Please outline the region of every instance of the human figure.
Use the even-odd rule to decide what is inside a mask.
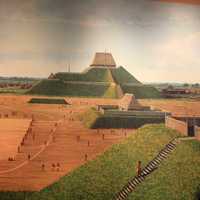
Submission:
[[[127,136],[127,132],[125,130],[124,136],[125,134],[125,138]]]
[[[35,140],[35,134],[34,132],[32,136],[33,140]]]
[[[77,142],[81,141],[80,140],[80,135],[78,135],[77,138]]]
[[[41,170],[44,171],[45,171],[45,164],[43,163],[41,167]]]
[[[142,170],[141,167],[141,161],[139,161],[137,162],[136,171],[138,177],[140,175]]]
[[[102,140],[106,139],[105,138],[105,135],[103,133],[102,135]]]
[[[89,160],[88,159],[88,155],[86,153],[85,155],[85,161]]]
[[[52,163],[52,171],[55,171],[55,167],[56,167],[54,163]]]
[[[18,153],[20,153],[20,147],[19,145],[17,149]]]
[[[28,155],[28,160],[32,159],[31,158],[31,155],[29,153]]]
[[[87,144],[89,145],[87,146],[90,146],[90,142],[89,139]]]
[[[22,147],[23,146],[25,142],[24,136],[21,143]]]
[[[57,171],[60,171],[60,163],[57,163],[56,167],[57,165]]]

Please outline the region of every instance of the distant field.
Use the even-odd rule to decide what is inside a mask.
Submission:
[[[200,116],[200,101],[187,99],[157,99],[153,100],[155,99],[147,100],[144,99],[139,101],[146,106],[151,106],[155,108],[165,110],[170,112],[175,116],[198,116],[196,117]]]
[[[29,90],[17,88],[0,88],[0,94],[12,93],[15,94],[24,94]]]

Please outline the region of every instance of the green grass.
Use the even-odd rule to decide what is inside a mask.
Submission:
[[[110,85],[110,86],[105,92],[103,96],[104,97],[118,98],[117,93],[116,86],[114,85]]]
[[[135,167],[138,160],[141,160],[143,166],[145,165],[156,156],[159,151],[171,140],[179,136],[177,132],[173,130],[165,128],[164,125],[148,125],[138,130],[137,133],[128,138],[120,144],[113,145],[106,153],[94,160],[89,162],[61,179],[56,183],[39,192],[31,193],[8,193],[10,192],[0,193],[0,199],[7,200],[24,200],[22,199],[31,200],[104,200],[112,200],[114,196],[127,182],[129,180],[136,175]],[[25,194],[26,198],[23,197]]]
[[[98,111],[94,108],[92,109],[90,109],[83,114],[82,115],[81,117],[84,125],[88,128],[96,129],[97,128],[138,128],[144,125],[145,124],[164,123],[165,119],[165,115],[141,115],[135,116],[137,115],[131,116],[132,115],[127,115],[127,112],[123,112],[126,114],[122,115],[120,111],[113,111],[113,114],[111,113],[106,114],[106,113],[103,114]]]
[[[0,88],[0,94],[3,93],[1,94],[6,94],[7,92],[7,94],[11,93],[12,94],[25,94],[28,90],[27,89],[13,88]]]
[[[52,96],[70,96],[89,97],[99,97],[110,98],[114,98],[116,97],[114,87],[112,91],[107,92],[107,90],[111,90],[112,89],[109,83],[107,84],[91,84],[71,83],[66,83],[62,81],[58,80],[49,80],[45,79],[47,80],[43,80],[36,85],[30,90],[26,93],[29,94],[45,95]]]
[[[88,109],[85,113],[80,115],[79,117],[80,119],[84,124],[87,128],[89,128],[93,127],[93,126],[96,122],[97,119],[103,115],[94,108],[90,108],[92,109]]]
[[[115,81],[117,82],[115,83],[122,84],[128,83],[137,84],[141,85],[141,82],[140,82],[131,74],[125,69],[122,67],[117,67],[119,68],[111,69],[111,72]]]
[[[134,85],[122,84],[121,87],[124,93],[130,93],[134,94],[136,98],[142,99],[149,98],[161,98],[161,94],[160,93],[155,87],[147,85]]]
[[[113,69],[99,68],[91,68],[87,71],[80,73],[55,73],[55,79],[51,80],[43,80],[33,86],[27,93],[30,94],[35,94],[53,96],[67,96],[88,97],[118,98],[119,94],[116,85],[112,85],[113,82],[121,86],[123,93],[132,93],[138,98],[159,98],[160,94],[158,90],[151,86],[141,84],[138,80],[122,67]]]
[[[179,200],[200,200],[200,142],[196,141],[182,141],[182,142],[173,153],[154,173],[146,179],[144,183],[137,188],[136,192],[132,193],[128,200],[136,200],[140,199],[147,200],[158,200],[162,199]]]
[[[82,73],[59,73],[55,74],[55,78],[58,79],[68,81],[79,81],[96,82],[112,82],[112,78],[110,74],[108,69],[100,68],[92,68],[87,71]]]
[[[50,98],[52,99],[48,98],[33,98],[27,103],[38,104],[68,104],[65,99],[58,99]]]

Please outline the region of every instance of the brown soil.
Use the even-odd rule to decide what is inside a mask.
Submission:
[[[6,159],[0,160],[0,191],[38,191],[51,184],[81,165],[101,154],[112,145],[119,142],[124,139],[127,135],[131,134],[134,130],[94,130],[86,129],[81,123],[76,116],[92,105],[103,104],[116,104],[118,100],[100,99],[92,99],[66,98],[66,101],[73,105],[67,106],[55,105],[29,104],[27,103],[32,96],[1,95],[0,98],[0,108],[1,120],[5,120],[11,118],[20,121],[27,131],[28,127],[24,125],[33,118],[29,131],[24,140],[24,144],[20,148],[20,152],[16,154],[15,161],[9,161]],[[0,157],[5,154],[11,154],[12,152],[5,147],[2,154],[0,150]],[[16,150],[21,138],[12,145],[14,145]],[[15,131],[15,126],[11,128]],[[16,137],[15,133],[12,137]]]

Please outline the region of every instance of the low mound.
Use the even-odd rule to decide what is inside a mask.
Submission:
[[[57,96],[69,96],[88,97],[100,97],[111,98],[115,98],[116,96],[115,86],[111,86],[108,82],[108,84],[95,84],[73,83],[66,82],[59,80],[43,80],[40,82],[30,90],[27,94],[36,94],[40,95]],[[110,90],[109,92],[106,90]]]
[[[115,145],[103,155],[81,167],[70,174],[62,178],[56,183],[40,192],[30,193],[0,193],[0,199],[9,199],[16,200],[25,196],[27,200],[46,199],[53,199],[57,200],[62,199],[73,200],[77,199],[90,200],[100,200],[104,199],[108,200],[112,200],[115,195],[127,182],[129,180],[136,175],[135,168],[137,161],[141,159],[143,167],[144,166],[155,157],[162,148],[171,140],[179,136],[177,132],[173,130],[165,128],[164,125],[149,125],[140,129],[133,135],[128,138],[122,143]],[[156,188],[149,185],[149,193],[154,190],[154,194],[160,193],[161,198],[151,198],[150,194],[147,200],[164,199],[170,199],[183,200],[182,196],[184,192],[191,198],[184,198],[187,199],[192,199],[195,186],[200,169],[196,166],[200,164],[199,151],[200,153],[199,144],[194,147],[189,147],[182,152],[182,157],[178,156],[176,161],[172,159],[173,167],[169,167],[167,173],[165,174],[174,173],[174,169],[178,166],[177,170],[180,169],[184,171],[184,173],[177,173],[175,177],[167,176],[163,179],[160,178],[158,183],[165,182],[168,188],[173,189],[174,184],[172,184],[175,180],[175,184],[179,183],[181,184],[180,180],[183,180],[186,185],[190,185],[190,190],[185,190],[181,187],[176,189],[176,197],[175,199],[171,193],[167,196],[161,191],[156,191]],[[188,148],[190,153],[194,153],[196,159],[192,163],[196,162],[195,167],[191,166],[191,158],[188,157]],[[188,172],[187,168],[190,168],[190,174]],[[149,179],[154,177],[152,174]],[[173,156],[179,151],[178,149]],[[183,142],[183,147],[186,145]]]
[[[68,104],[65,99],[56,99],[50,98],[52,99],[48,98],[34,98],[30,99],[28,103],[37,104]]]
[[[164,123],[165,119],[164,113],[161,117],[161,115],[152,114],[144,115],[140,113],[141,114],[129,114],[129,112],[123,112],[113,111],[109,113],[110,112],[105,112],[105,114],[103,114],[99,112],[94,108],[87,110],[81,117],[80,117],[87,128],[95,129],[100,128],[138,128],[144,125],[145,124]]]
[[[66,81],[76,81],[81,82],[79,81],[94,82],[113,82],[112,76],[111,75],[109,69],[103,68],[89,68],[86,72],[78,73],[56,73],[54,78]]]
[[[134,94],[136,98],[141,99],[150,98],[154,99],[152,98],[160,98],[161,96],[160,92],[154,87],[149,85],[138,85],[126,84],[122,84],[121,86],[123,93],[129,93]]]

